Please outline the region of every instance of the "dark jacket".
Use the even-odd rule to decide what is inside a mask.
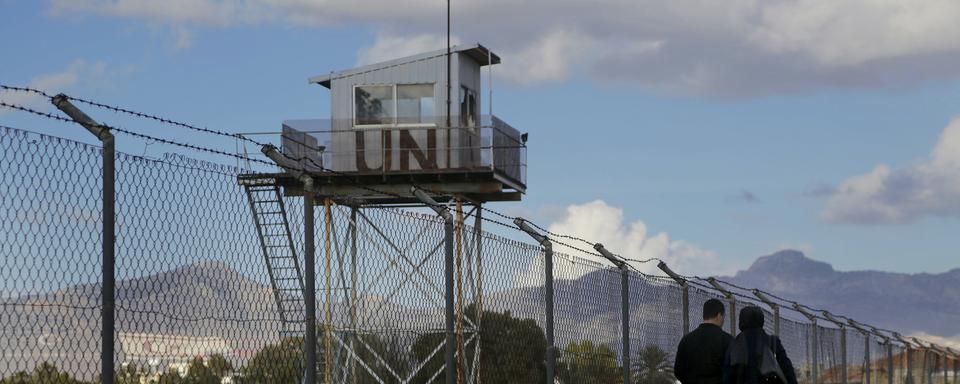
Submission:
[[[775,354],[777,362],[785,377],[786,384],[798,384],[793,366],[779,338],[769,336],[763,329],[763,311],[757,307],[748,307],[741,311],[739,326],[741,333],[735,338],[725,356],[723,368],[723,384],[760,384],[760,362],[763,349],[771,349]]]
[[[722,380],[722,367],[725,354],[734,338],[724,331],[720,326],[704,323],[696,329],[684,336],[678,346],[674,368],[675,377],[683,384],[720,384]]]

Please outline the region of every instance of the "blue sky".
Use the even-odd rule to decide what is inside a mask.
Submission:
[[[792,2],[735,1],[716,14],[687,0],[661,4],[612,0],[604,7],[591,7],[587,2],[563,1],[533,16],[500,1],[454,3],[454,33],[459,41],[481,41],[503,56],[504,64],[495,68],[494,113],[529,135],[529,191],[523,203],[491,206],[597,240],[626,255],[663,257],[693,274],[725,273],[748,266],[755,258],[783,248],[797,248],[842,270],[871,269],[907,272],[941,272],[957,267],[960,179],[948,124],[960,114],[959,43],[945,39],[960,9],[947,1],[890,9],[879,2],[863,0],[836,7],[824,1]],[[393,2],[180,0],[165,2],[134,0],[28,1],[1,0],[0,83],[33,85],[232,132],[276,130],[284,119],[329,117],[328,90],[305,82],[309,76],[354,66],[359,60],[395,57],[442,44],[442,2],[411,1],[407,8],[385,11]],[[101,112],[93,117],[132,129],[233,150],[233,143]],[[91,142],[82,129],[0,110],[0,124]],[[123,139],[119,147],[127,153],[157,155],[175,149]],[[905,22],[913,33],[905,36],[899,29]],[[874,171],[878,165],[889,165],[889,173]]]

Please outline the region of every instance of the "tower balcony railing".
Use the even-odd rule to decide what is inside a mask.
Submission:
[[[262,142],[270,142],[280,147],[283,153],[297,162],[301,169],[317,174],[376,175],[417,175],[488,174],[515,190],[524,191],[526,184],[526,143],[519,131],[495,116],[484,115],[475,124],[463,123],[453,118],[453,127],[447,127],[443,119],[419,119],[428,123],[408,122],[404,123],[356,125],[354,120],[309,119],[283,121],[282,131],[245,133],[240,135]],[[253,158],[261,156],[258,149],[251,148],[238,141],[237,150]],[[272,170],[258,169],[263,172]]]

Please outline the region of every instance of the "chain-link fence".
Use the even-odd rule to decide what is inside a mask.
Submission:
[[[430,211],[352,204],[346,199],[320,200],[316,213],[317,378],[326,383],[423,383],[444,381],[446,287],[453,288],[455,359],[457,383],[543,383],[550,367],[560,383],[619,383],[626,369],[632,383],[672,384],[673,354],[682,335],[698,325],[702,303],[711,298],[764,307],[767,332],[778,333],[802,383],[936,384],[957,382],[956,361],[926,348],[905,349],[901,341],[820,320],[817,325],[786,306],[777,320],[772,307],[740,290],[723,291],[696,279],[683,281],[607,266],[577,255],[557,253],[483,230],[482,210],[465,202],[448,204],[454,223],[452,285],[447,285],[445,222]],[[246,178],[238,184],[241,170],[175,156],[154,159],[117,154],[116,324],[115,379],[124,383],[295,383],[303,379],[305,334],[303,201],[296,190]],[[0,222],[5,238],[0,244],[0,345],[0,383],[90,383],[100,376],[101,153],[98,147],[13,129],[0,129]],[[554,346],[548,342],[548,318],[553,321]],[[553,262],[553,281],[545,281],[548,262]],[[554,312],[548,315],[546,297],[554,297]],[[550,349],[556,347],[556,361],[545,361]],[[623,334],[624,309],[630,333]]]

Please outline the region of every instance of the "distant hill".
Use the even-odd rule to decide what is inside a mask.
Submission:
[[[265,345],[276,341],[281,328],[272,293],[267,282],[255,281],[223,262],[201,262],[141,277],[122,278],[117,281],[117,332],[192,338],[216,338],[229,350],[233,360],[240,362]],[[834,270],[829,264],[812,260],[797,251],[783,251],[759,258],[750,268],[725,279],[749,287],[760,287],[775,294],[882,327],[900,330],[907,334],[920,331],[943,336],[960,335],[960,269],[941,274],[904,274],[868,271],[842,272]],[[50,361],[79,377],[87,377],[99,360],[99,284],[74,286],[40,295],[6,299],[0,316],[6,325],[0,338],[0,350],[19,352],[0,357],[0,373],[32,368],[37,361]],[[572,280],[558,280],[555,287],[557,343],[562,347],[573,341],[592,340],[615,346],[619,343],[620,275],[614,270],[601,269]],[[635,349],[652,343],[671,350],[681,334],[680,290],[662,280],[633,279],[630,286],[631,324]],[[386,301],[380,296],[361,298],[360,314],[376,312],[375,320],[360,325],[367,329],[402,328],[424,332],[441,328],[443,316],[439,301],[409,307]],[[484,310],[509,311],[516,317],[531,318],[543,325],[543,288],[534,286],[511,288],[512,282],[502,281],[506,287],[488,292],[484,302]],[[334,321],[346,325],[349,312],[340,302],[333,307]],[[691,302],[691,320],[695,326],[698,302]],[[119,360],[124,360],[125,346],[118,345]]]
[[[906,334],[920,331],[935,335],[949,337],[960,335],[960,268],[938,274],[909,274],[873,271],[837,271],[828,263],[812,260],[799,251],[785,250],[758,259],[747,269],[725,279],[739,285],[761,288],[783,297],[846,316],[880,327],[899,330]]]

